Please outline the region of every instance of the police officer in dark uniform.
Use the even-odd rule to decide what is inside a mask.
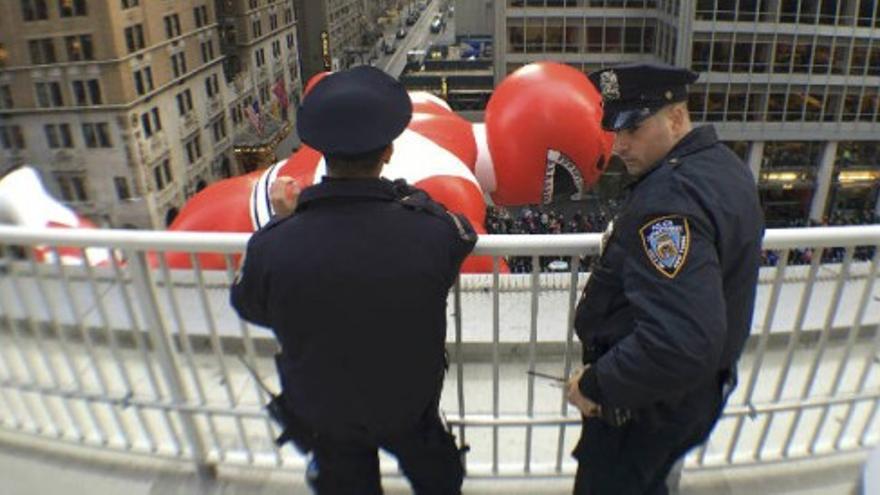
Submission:
[[[404,131],[412,117],[411,99],[398,81],[370,66],[328,75],[313,88],[299,108],[297,126],[303,142],[325,154],[328,176],[299,195],[293,215],[277,217],[250,238],[242,271],[231,291],[231,303],[243,319],[272,328],[282,348],[279,364],[285,408],[309,434],[300,445],[314,454],[307,479],[318,494],[382,494],[377,449],[382,448],[395,455],[417,494],[460,494],[463,471],[458,447],[439,416],[438,405],[445,370],[446,300],[462,263],[476,243],[476,234],[464,216],[449,212],[422,191],[404,183],[379,178],[393,151],[392,141]]]
[[[568,398],[584,415],[581,438],[573,454],[579,463],[574,492],[579,495],[667,494],[666,478],[673,465],[695,446],[707,439],[736,380],[735,367],[750,331],[759,266],[763,220],[753,176],[739,158],[719,142],[713,126],[692,128],[686,105],[688,87],[699,75],[688,70],[657,64],[633,64],[593,72],[589,78],[602,93],[604,105],[603,128],[616,134],[614,151],[634,178],[626,203],[615,220],[577,308],[575,327],[583,346],[584,367],[569,380]]]

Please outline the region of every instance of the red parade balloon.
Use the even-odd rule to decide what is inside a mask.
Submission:
[[[421,113],[415,113],[409,125],[410,129],[426,137],[454,154],[473,172],[477,154],[477,147],[472,130],[472,125],[463,118],[451,113],[445,115]]]
[[[523,67],[510,75],[497,87],[489,102],[485,117],[489,148],[494,165],[496,189],[492,196],[496,203],[504,205],[547,203],[553,198],[553,169],[561,167],[569,172],[580,192],[596,184],[611,153],[600,125],[602,113],[600,94],[583,73],[569,66],[551,62],[541,62]]]

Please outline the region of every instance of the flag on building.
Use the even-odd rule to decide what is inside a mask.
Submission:
[[[282,109],[286,109],[289,105],[289,100],[286,93],[285,83],[283,77],[277,81],[272,90],[278,101]]]
[[[255,100],[252,106],[245,105],[244,112],[246,116],[258,134],[262,135],[263,130],[263,126],[261,117],[259,111],[259,103]]]

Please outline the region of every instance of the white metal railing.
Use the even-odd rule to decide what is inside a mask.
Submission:
[[[268,382],[277,384],[271,359],[276,346],[270,333],[240,321],[228,306],[228,287],[248,235],[98,230],[0,228],[0,428],[11,434],[29,434],[74,444],[189,461],[202,470],[218,464],[303,467],[294,451],[273,446],[274,430],[260,407],[267,400],[238,359],[250,361]],[[880,330],[880,297],[874,295],[879,263],[880,226],[768,231],[764,246],[779,253],[777,266],[762,268],[753,331],[740,367],[740,385],[710,441],[687,459],[689,469],[811,457],[863,449],[880,438]],[[468,459],[469,475],[571,474],[575,465],[568,455],[577,437],[579,415],[567,406],[562,391],[535,380],[527,369],[566,376],[578,361],[580,349],[572,330],[575,303],[588,275],[578,272],[578,257],[597,253],[599,234],[555,236],[482,236],[475,253],[495,257],[495,273],[463,276],[450,296],[449,345],[452,363],[441,403],[459,438],[472,446]],[[499,274],[500,256],[533,256],[532,266],[539,266],[540,256],[558,256],[568,260],[568,273]],[[98,264],[67,265],[59,261],[77,252],[85,258],[86,249],[110,253]],[[808,266],[789,266],[789,250],[809,247],[817,250]],[[203,270],[199,253],[217,253],[225,262],[225,270]],[[823,264],[822,250],[843,249],[842,260]],[[171,256],[188,258],[194,269],[169,268]]]

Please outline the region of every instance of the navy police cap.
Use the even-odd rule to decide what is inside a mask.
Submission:
[[[380,149],[392,143],[406,128],[412,118],[412,104],[408,94],[401,83],[384,72],[371,66],[359,66],[352,69],[331,74],[319,81],[306,96],[297,113],[297,130],[302,141],[311,147],[325,154],[354,155]]]
[[[614,132],[631,128],[669,104],[687,100],[687,86],[696,81],[699,75],[693,71],[664,64],[648,63],[622,65],[589,73],[589,78],[602,94],[604,111],[602,125],[605,130]]]

